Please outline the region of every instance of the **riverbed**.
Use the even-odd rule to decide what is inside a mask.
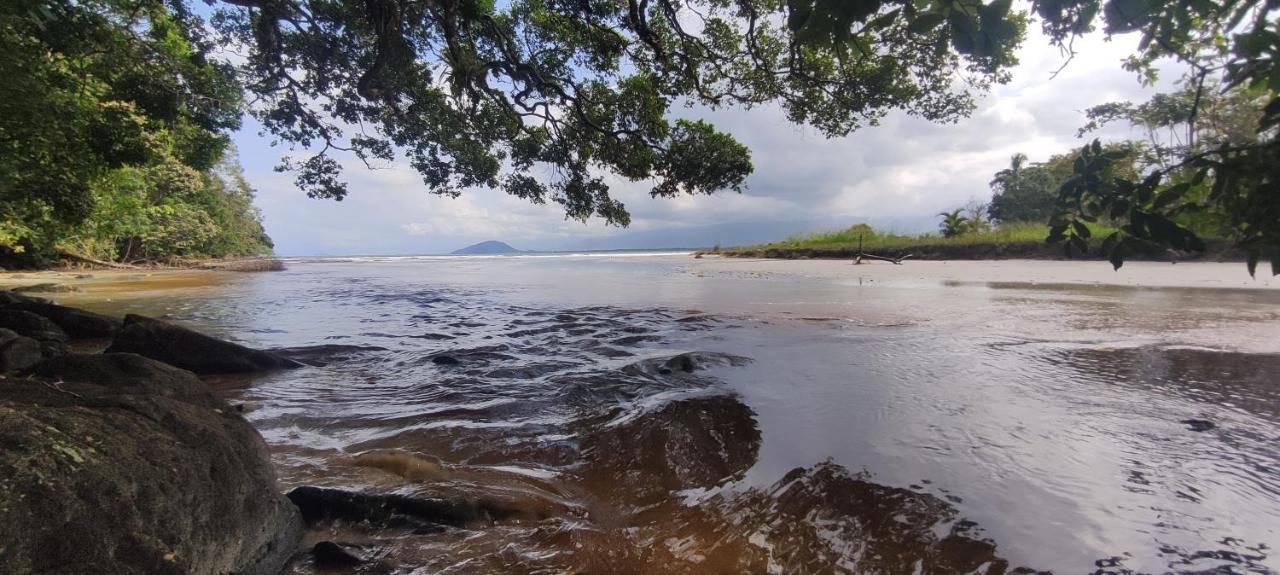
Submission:
[[[293,259],[283,273],[118,273],[53,278],[78,290],[53,294],[60,302],[105,312],[157,316],[262,348],[308,348],[316,366],[252,378],[210,380],[229,400],[246,405],[247,416],[270,443],[282,486],[319,485],[428,498],[491,499],[519,512],[481,524],[430,533],[340,525],[311,536],[365,545],[388,572],[460,573],[557,572],[995,573],[1046,571],[1057,573],[1277,573],[1280,562],[1280,281],[1250,278],[1240,263],[1128,263],[1118,273],[1100,262],[878,262],[735,260],[679,254],[576,255],[517,257],[389,257]],[[6,285],[47,280],[48,276],[4,277]],[[293,570],[312,572],[304,558]]]

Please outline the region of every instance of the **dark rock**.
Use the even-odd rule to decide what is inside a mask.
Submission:
[[[1212,422],[1207,420],[1197,419],[1187,419],[1179,422],[1187,426],[1191,431],[1201,432],[1211,430],[1217,426]]]
[[[333,362],[348,360],[366,353],[387,351],[387,348],[376,346],[350,345],[335,344],[324,344],[311,346],[272,349],[271,352],[302,363],[307,365],[323,367]]]
[[[337,520],[367,524],[379,528],[406,528],[421,532],[439,531],[443,526],[464,527],[513,518],[525,518],[542,519],[536,512],[487,500],[455,500],[420,498],[391,494],[371,494],[335,489],[310,486],[301,486],[289,492],[288,497],[301,511],[303,519],[309,524]]]
[[[65,284],[51,283],[42,283],[30,285],[15,287],[12,291],[20,293],[45,293],[68,292],[81,292],[84,290],[79,287]]]
[[[84,354],[73,353],[46,359],[28,370],[29,374],[54,381],[86,382],[112,389],[124,394],[139,394],[169,397],[219,410],[228,404],[213,396],[206,385],[192,372],[136,354],[125,353]]]
[[[688,352],[665,358],[653,358],[640,361],[625,367],[623,371],[629,374],[667,375],[676,374],[690,374],[700,370],[712,367],[734,367],[748,364],[752,360],[744,357],[714,352]]]
[[[6,290],[0,290],[0,307],[4,307],[15,304],[36,303],[52,303],[47,299],[34,296],[30,296],[15,292]]]
[[[615,494],[642,507],[665,499],[674,491],[697,488],[710,488],[743,475],[756,462],[761,436],[750,408],[734,396],[718,396],[674,402],[655,410],[632,415],[612,414],[584,421],[580,433],[585,464],[579,474],[592,491]]]
[[[48,341],[63,343],[69,340],[68,334],[54,322],[40,315],[27,311],[6,308],[0,310],[0,327],[9,329],[17,333],[43,342]]]
[[[438,355],[433,357],[431,361],[435,364],[440,365],[457,365],[462,362],[457,358],[449,355]]]
[[[302,367],[301,363],[274,353],[250,348],[208,336],[178,325],[159,320],[131,314],[124,317],[124,326],[106,352],[137,353],[200,374],[249,373],[274,369]]]
[[[265,442],[247,422],[189,373],[136,355],[71,355],[46,361],[35,368],[36,378],[10,380],[0,387],[0,564],[7,573],[118,573],[122,574],[237,573],[253,575],[278,573],[295,550],[302,531],[298,510],[278,493]]]
[[[315,544],[311,550],[314,566],[322,568],[352,568],[357,567],[369,561],[363,550],[355,546],[338,544],[330,541],[322,541]]]
[[[11,330],[0,328],[0,373],[14,372],[25,369],[41,361],[44,356],[39,342],[31,338],[19,335]]]
[[[59,326],[72,339],[98,338],[106,338],[115,337],[122,325],[123,320],[75,308],[45,303],[19,303],[7,306],[6,308],[34,313],[48,319]]]

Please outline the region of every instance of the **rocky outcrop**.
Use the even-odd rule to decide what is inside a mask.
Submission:
[[[155,359],[200,374],[217,374],[250,373],[275,369],[300,367],[304,364],[274,353],[250,348],[202,334],[178,325],[138,315],[127,315],[124,319],[123,326],[106,353],[134,353]]]
[[[122,319],[110,317],[79,309],[48,303],[26,302],[5,305],[4,309],[25,311],[42,316],[58,326],[72,339],[109,338],[115,336],[122,326]]]
[[[34,303],[52,303],[47,299],[35,296],[26,295],[18,292],[6,290],[0,290],[0,307],[5,307],[13,304]]]
[[[22,336],[9,329],[0,328],[0,373],[14,372],[25,369],[37,363],[43,359],[43,355],[40,343],[34,339]]]
[[[189,372],[132,354],[68,355],[48,359],[32,368],[30,378],[0,380],[0,563],[8,573],[218,573],[265,574],[278,572],[296,549],[302,525],[297,509],[279,494],[264,442],[254,428]]]
[[[69,335],[54,322],[40,315],[27,311],[6,308],[0,310],[0,328],[5,328],[27,337],[43,342],[65,343],[70,339]]]

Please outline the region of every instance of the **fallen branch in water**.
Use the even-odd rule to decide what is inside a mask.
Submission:
[[[896,265],[901,265],[902,261],[911,258],[913,254],[909,254],[896,258],[881,256],[859,252],[856,256],[853,262],[854,265],[862,264],[864,259],[890,262]]]
[[[902,261],[912,257],[912,254],[908,254],[895,258],[864,253],[862,243],[863,235],[859,235],[858,251],[853,262],[854,265],[862,264],[864,259],[890,262],[896,265],[901,265]]]

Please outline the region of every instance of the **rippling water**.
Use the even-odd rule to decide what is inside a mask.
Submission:
[[[1280,559],[1280,294],[1274,290],[1149,289],[918,281],[878,286],[852,278],[814,279],[732,271],[685,257],[379,258],[293,262],[288,272],[222,277],[212,285],[87,302],[87,307],[167,317],[259,346],[284,348],[316,366],[246,380],[216,380],[271,444],[284,486],[317,485],[484,503],[494,520],[433,532],[339,524],[311,536],[367,545],[387,572],[794,573],[1277,573]]]

